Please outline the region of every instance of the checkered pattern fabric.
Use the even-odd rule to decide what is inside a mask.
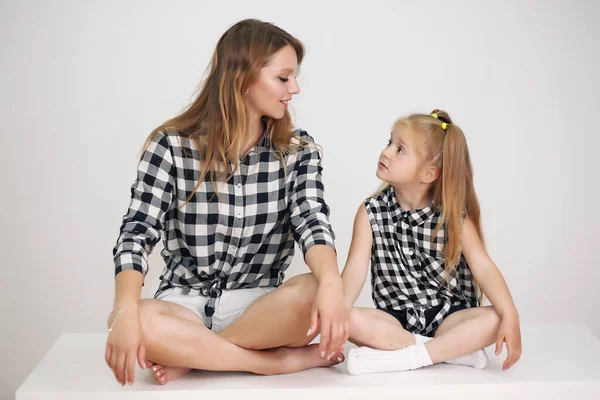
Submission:
[[[183,204],[194,189],[200,175],[200,156],[192,141],[175,132],[158,132],[153,137],[138,166],[137,178],[132,186],[130,206],[123,219],[118,239],[113,251],[116,274],[124,270],[136,270],[146,275],[148,268],[148,255],[162,236],[164,249],[161,254],[166,264],[161,276],[161,283],[155,297],[170,287],[183,287],[183,294],[202,294],[209,297],[205,309],[210,329],[215,302],[224,290],[258,287],[279,286],[292,259],[296,241],[304,254],[315,243],[334,247],[334,234],[329,222],[329,209],[324,200],[324,189],[321,178],[322,171],[320,155],[315,146],[302,146],[284,158],[286,171],[270,146],[268,134],[240,160],[240,166],[228,181],[217,184],[218,197],[208,178],[198,188],[190,202]],[[297,137],[313,143],[312,137],[302,130],[295,130],[293,141],[298,142]]]
[[[407,312],[408,325],[404,328],[411,332],[426,335],[430,332],[434,332],[446,316],[452,305],[462,304],[468,307],[477,306],[478,302],[471,272],[465,259],[461,256],[455,273],[448,280],[448,284],[444,280],[444,267],[443,250],[445,235],[443,227],[431,240],[441,213],[430,206],[420,210],[403,211],[396,198],[394,188],[390,187],[381,193],[364,201],[373,233],[373,243],[371,256],[372,298],[377,308]],[[432,321],[426,321],[425,310],[442,306]]]

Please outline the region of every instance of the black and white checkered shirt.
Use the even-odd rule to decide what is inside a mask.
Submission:
[[[427,335],[436,329],[447,315],[451,306],[461,304],[467,307],[477,306],[478,302],[471,272],[463,256],[459,259],[456,271],[446,284],[444,280],[444,266],[443,249],[445,237],[444,229],[440,229],[432,243],[431,239],[441,214],[431,206],[420,210],[403,211],[396,198],[394,188],[391,186],[381,193],[366,200],[365,204],[373,235],[373,243],[371,257],[372,297],[376,307],[380,309],[388,309],[406,312],[408,322],[406,328],[409,332]],[[428,325],[424,311],[436,307],[442,307]]]
[[[312,146],[304,146],[284,158],[286,169],[285,174],[281,161],[270,148],[268,134],[240,160],[240,167],[226,183],[216,183],[220,195],[216,196],[208,176],[189,203],[184,204],[196,185],[200,175],[200,156],[191,140],[175,132],[158,132],[153,137],[138,166],[137,177],[131,189],[131,202],[120,229],[120,235],[113,251],[116,274],[124,270],[136,270],[146,275],[148,268],[148,255],[163,234],[164,249],[161,254],[166,264],[161,276],[161,283],[155,297],[168,288],[182,287],[184,294],[201,294],[209,297],[205,307],[207,326],[211,328],[216,298],[225,290],[256,287],[279,286],[292,259],[296,241],[304,254],[314,244],[323,244],[334,248],[334,235],[329,220],[329,209],[324,200],[324,189],[321,179],[322,168],[319,152]],[[313,143],[312,137],[302,130],[296,130],[293,135]]]

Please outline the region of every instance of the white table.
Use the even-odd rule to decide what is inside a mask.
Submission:
[[[318,368],[290,375],[274,376],[258,376],[248,373],[231,373],[196,371],[163,386],[156,384],[149,370],[137,370],[134,386],[120,387],[104,360],[106,333],[63,334],[15,393],[17,400],[125,399],[174,400],[182,399],[209,400],[291,399],[314,400],[319,399],[404,400],[423,398],[433,398],[437,400],[458,399],[516,399],[520,398],[541,399],[600,399],[600,341],[583,325],[523,325],[522,330],[523,353],[521,360],[508,371],[503,372],[500,366],[506,354],[497,357],[493,355],[493,346],[486,350],[491,359],[487,369],[479,371],[468,367],[441,364],[413,371],[355,376],[348,375],[345,364],[329,368]],[[347,350],[353,345],[347,344]]]

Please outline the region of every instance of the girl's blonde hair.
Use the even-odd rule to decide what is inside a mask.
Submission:
[[[425,135],[425,143],[419,151],[424,162],[429,162],[440,170],[440,176],[433,183],[431,191],[434,207],[442,212],[432,238],[435,238],[440,229],[444,228],[446,239],[443,250],[445,266],[446,280],[454,273],[461,254],[462,220],[467,215],[473,223],[479,236],[483,242],[480,219],[480,208],[473,184],[473,173],[466,139],[460,127],[453,123],[448,113],[442,110],[435,109],[429,114],[415,114],[402,118],[395,122],[394,127],[404,126],[416,133]],[[390,184],[384,184],[376,193],[380,193],[387,188]]]
[[[186,201],[190,200],[208,174],[214,187],[216,181],[226,181],[231,173],[227,167],[233,162],[234,170],[239,167],[239,157],[247,136],[248,116],[244,100],[244,95],[250,85],[258,79],[261,70],[279,50],[288,45],[295,50],[299,66],[304,58],[304,47],[302,43],[285,31],[273,24],[253,19],[248,19],[236,23],[223,34],[217,44],[207,71],[207,76],[201,84],[197,97],[182,113],[159,126],[150,134],[144,146],[144,151],[158,131],[177,131],[183,136],[191,139],[200,153],[201,163],[200,177],[193,191]],[[271,148],[283,162],[283,156],[289,153],[292,143],[293,128],[290,113],[286,110],[282,119],[262,118],[263,127],[269,133]]]

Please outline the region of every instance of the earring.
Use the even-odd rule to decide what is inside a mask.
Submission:
[[[245,97],[248,97],[249,94],[247,90],[245,93]]]

